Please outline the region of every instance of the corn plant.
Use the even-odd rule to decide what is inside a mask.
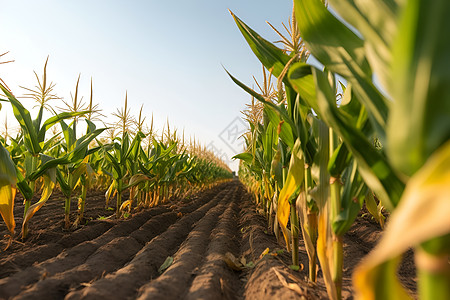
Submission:
[[[0,141],[0,208],[0,212],[3,219],[10,233],[10,235],[8,243],[4,250],[8,248],[14,236],[15,231],[15,222],[13,212],[14,204],[14,200],[17,188],[16,184],[17,180],[15,167],[9,153]]]
[[[60,163],[57,172],[57,178],[65,198],[65,229],[68,230],[70,226],[70,210],[71,198],[75,188],[80,184],[81,186],[81,196],[79,199],[78,216],[74,224],[76,227],[81,221],[83,214],[87,190],[90,180],[93,175],[93,171],[88,161],[89,155],[101,149],[101,147],[95,147],[87,150],[88,144],[106,129],[97,129],[94,123],[86,118],[87,126],[87,133],[81,138],[77,140],[77,132],[78,116],[74,116],[71,125],[67,125],[62,119],[60,123],[64,138],[64,142],[63,146],[67,154],[73,151],[80,145],[84,146],[75,150],[79,153],[69,162]],[[76,113],[85,111],[89,109],[89,118],[92,119],[92,114],[97,112],[93,110],[92,99],[92,80],[91,83],[91,94],[89,107],[85,107],[84,103],[78,97],[78,91],[80,76],[79,76],[76,84],[75,93],[70,104],[65,102],[68,112]]]
[[[359,298],[399,299],[408,297],[394,275],[399,257],[408,247],[415,247],[419,281],[419,296],[423,299],[444,299],[449,297],[450,272],[448,265],[450,224],[442,211],[449,211],[447,196],[448,169],[444,167],[448,162],[449,116],[448,97],[448,77],[441,67],[447,65],[450,42],[447,35],[438,33],[450,26],[445,14],[450,8],[446,1],[437,1],[430,3],[424,1],[384,2],[380,6],[367,3],[360,6],[350,1],[330,1],[339,13],[360,32],[364,40],[355,34],[326,10],[320,1],[295,1],[300,29],[309,49],[330,71],[338,73],[351,83],[357,97],[367,111],[371,125],[385,146],[387,159],[378,155],[372,150],[363,152],[359,147],[364,140],[329,103],[331,98],[327,75],[315,69],[311,69],[322,111],[329,110],[329,125],[338,131],[358,161],[361,174],[386,207],[393,212],[385,234],[380,244],[355,272],[354,279]],[[376,73],[386,91],[380,91],[372,81],[372,68]],[[387,92],[392,101],[389,107],[383,95]],[[422,198],[424,190],[432,187],[433,192]],[[383,16],[383,22],[378,23],[375,16]],[[417,220],[417,216],[421,216],[422,223]],[[434,262],[432,266],[424,260]],[[437,31],[435,25],[443,30]]]
[[[284,92],[282,88],[286,73],[290,65],[298,61],[305,60],[308,55],[304,48],[297,30],[295,16],[293,16],[289,31],[291,38],[291,42],[280,34],[288,48],[289,52],[278,48],[261,37],[237,17],[233,15],[238,27],[253,51],[263,64],[274,76],[278,77],[278,103],[272,103],[263,96],[248,88],[231,75],[232,80],[258,100],[265,104],[264,110],[267,116],[267,123],[271,124],[272,128],[276,128],[281,141],[275,156],[271,157],[265,164],[273,168],[272,173],[275,178],[276,201],[277,213],[277,218],[284,235],[287,245],[292,241],[292,252],[293,264],[298,266],[298,238],[300,229],[296,204],[296,200],[306,175],[310,172],[305,166],[311,166],[314,155],[317,150],[314,145],[314,141],[310,134],[310,126],[306,120],[308,109],[297,96],[295,92],[290,85],[284,85]],[[291,156],[289,166],[283,174],[276,170],[284,169],[279,163],[282,156],[285,165],[289,160],[285,158]],[[317,228],[313,227],[308,230],[313,237]],[[271,151],[267,145],[262,145],[262,151]],[[311,208],[317,206],[310,197],[309,202]],[[286,227],[290,218],[291,222],[291,231],[289,232]],[[310,270],[315,274],[315,263],[310,265]],[[315,257],[315,252],[311,248],[312,261]],[[316,211],[312,208],[311,212]]]
[[[22,226],[22,238],[27,237],[28,227],[28,222],[33,215],[40,209],[49,198],[56,183],[56,176],[53,164],[44,164],[53,158],[44,154],[52,144],[54,137],[45,142],[45,137],[47,130],[62,120],[85,114],[81,112],[74,113],[64,112],[51,117],[43,122],[43,116],[44,110],[48,105],[48,101],[55,99],[55,95],[51,94],[54,86],[54,83],[48,83],[46,74],[47,60],[44,66],[42,82],[35,72],[38,83],[37,89],[26,89],[32,93],[28,95],[38,101],[39,107],[39,111],[35,120],[32,120],[30,113],[3,84],[0,83],[0,88],[7,97],[7,100],[11,103],[16,120],[19,122],[22,132],[23,149],[27,150],[22,153],[22,165],[16,165],[18,182],[17,187],[25,198],[24,219]],[[32,175],[39,169],[39,176],[44,176],[44,185],[40,200],[31,206],[31,200],[35,192],[35,182],[38,177]]]
[[[265,40],[234,15],[236,23],[255,54],[267,69],[278,78],[279,88],[284,84],[285,92],[283,101],[278,105],[268,102],[264,97],[244,85],[231,75],[232,80],[265,105],[273,124],[278,127],[280,138],[288,147],[291,158],[287,180],[278,179],[282,188],[277,199],[277,218],[283,231],[295,241],[297,237],[295,217],[295,208],[292,204],[292,197],[297,199],[300,215],[302,231],[310,261],[310,279],[315,281],[315,255],[318,254],[330,298],[335,299],[340,298],[342,279],[342,236],[349,229],[362,205],[363,199],[370,193],[364,183],[363,178],[374,191],[382,197],[386,195],[385,189],[390,189],[392,199],[397,202],[405,184],[393,173],[387,173],[385,177],[381,177],[381,172],[390,166],[381,151],[368,141],[384,127],[383,118],[387,112],[381,94],[374,104],[378,111],[368,112],[363,102],[359,102],[360,90],[352,84],[344,93],[340,108],[336,107],[336,83],[332,74],[322,76],[322,81],[329,84],[326,91],[327,103],[324,103],[323,90],[317,90],[312,74],[315,70],[298,58],[299,54],[293,51],[289,54]],[[294,216],[291,220],[291,232],[286,231],[289,215]],[[292,164],[292,153],[297,153],[299,163]],[[252,159],[245,154],[240,157],[246,161],[247,167]],[[276,168],[280,159],[277,155],[272,164]],[[369,152],[369,162],[364,159],[364,151]],[[353,128],[351,133],[343,132],[343,128]],[[333,114],[342,115],[342,119],[335,120]],[[340,122],[340,127],[333,122]],[[302,15],[302,23],[306,17]],[[301,19],[296,12],[297,19]],[[293,22],[295,28],[298,24]],[[294,250],[293,257],[297,254]]]
[[[449,79],[441,67],[448,59],[448,38],[437,34],[434,25],[447,28],[449,24],[444,15],[449,9],[448,4],[438,0],[430,6],[423,1],[385,2],[357,4],[351,1],[330,1],[343,18],[357,29],[361,35],[357,35],[332,15],[320,0],[295,0],[295,14],[299,28],[308,50],[327,68],[323,71],[299,61],[295,61],[258,35],[239,20],[235,18],[242,33],[261,62],[286,86],[286,109],[274,106],[232,77],[235,82],[263,103],[274,108],[280,117],[292,130],[302,142],[304,159],[312,158],[320,171],[312,186],[317,185],[304,198],[311,196],[319,203],[319,226],[318,251],[330,299],[340,298],[341,249],[339,238],[349,227],[364,198],[373,207],[374,194],[392,214],[390,224],[380,245],[355,272],[355,284],[359,297],[368,298],[398,299],[407,297],[394,275],[399,255],[410,246],[416,246],[419,280],[419,295],[425,299],[446,299],[449,294],[448,248],[449,224],[444,214],[449,211],[448,202],[444,200],[448,184],[448,140],[449,136],[448,107],[438,103],[447,103],[448,93],[444,87]],[[290,103],[295,99],[302,100],[296,107],[302,116],[312,109],[321,121],[320,130],[310,136],[317,140],[315,156],[307,146],[305,135],[314,124],[308,121],[311,117],[294,119]],[[336,84],[334,72],[347,80],[348,86],[344,93],[344,103],[336,105]],[[423,217],[423,222],[412,221],[423,214],[425,202],[432,212]],[[373,71],[377,74],[385,90],[381,91],[373,81]],[[373,144],[374,135],[381,143],[381,148]],[[348,199],[358,198],[354,206]],[[309,176],[303,176],[308,180],[305,190],[309,188]],[[399,79],[399,84],[392,84],[394,78]],[[382,288],[389,283],[391,289]],[[333,246],[332,239],[339,241]],[[292,98],[292,89],[297,95]],[[326,181],[331,176],[331,185]],[[427,196],[420,198],[426,190]]]
[[[116,194],[116,217],[120,218],[120,209],[122,205],[122,197],[125,190],[143,181],[149,179],[145,176],[133,177],[137,171],[136,160],[137,162],[141,148],[140,146],[142,139],[146,136],[141,132],[139,130],[131,142],[130,141],[129,127],[132,123],[132,120],[128,106],[127,95],[125,98],[125,105],[123,109],[118,111],[114,115],[119,118],[120,128],[122,135],[121,139],[116,138],[112,144],[104,148],[104,153],[106,158],[111,165],[111,173],[113,180],[106,193],[107,204],[108,203],[110,196]],[[112,154],[107,150],[112,149]]]

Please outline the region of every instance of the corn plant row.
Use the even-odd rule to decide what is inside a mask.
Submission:
[[[15,195],[18,189],[24,198],[24,213],[21,234],[22,239],[26,238],[28,231],[28,224],[33,216],[47,201],[57,186],[64,196],[65,229],[75,228],[82,223],[87,191],[92,188],[105,190],[106,208],[112,198],[116,198],[116,218],[130,213],[132,209],[136,209],[154,206],[165,202],[171,197],[183,197],[232,177],[232,173],[225,163],[217,158],[198,143],[189,143],[168,125],[158,137],[153,127],[153,117],[150,127],[146,126],[141,107],[139,116],[136,120],[131,116],[126,95],[124,107],[113,114],[119,121],[101,128],[96,125],[101,118],[100,110],[93,103],[93,92],[91,79],[91,96],[88,104],[83,103],[78,95],[79,77],[76,84],[74,95],[71,102],[62,102],[66,105],[57,112],[48,102],[58,99],[53,93],[54,84],[47,80],[47,58],[42,78],[36,76],[38,83],[35,89],[26,89],[29,96],[38,102],[38,114],[33,120],[31,114],[13,94],[3,81],[0,82],[0,88],[4,96],[0,100],[11,105],[16,119],[20,127],[19,133],[14,137],[10,135],[0,136],[0,212],[10,232],[9,244],[14,239],[15,225],[13,211]],[[78,198],[77,217],[74,223],[70,223],[71,199]],[[47,119],[43,119],[45,109],[53,115]],[[80,122],[85,123],[85,131],[80,134]],[[126,191],[129,196],[126,200],[123,197]],[[33,203],[36,194],[40,200]]]
[[[380,244],[359,264],[352,277],[357,299],[410,299],[395,274],[402,255],[411,246],[415,251],[418,280],[418,294],[421,299],[450,299],[450,222],[448,216],[450,212],[450,104],[450,36],[446,33],[450,28],[450,3],[446,1],[367,1],[329,0],[334,9],[347,23],[340,21],[321,0],[294,0],[293,14],[285,37],[271,25],[280,36],[283,49],[264,39],[232,13],[239,30],[263,66],[263,84],[256,83],[261,91],[252,90],[230,74],[232,80],[252,96],[252,103],[243,113],[251,128],[245,137],[247,150],[235,157],[241,159],[239,175],[264,210],[270,224],[277,236],[284,236],[288,249],[292,250],[293,267],[298,266],[298,240],[301,231],[309,258],[309,279],[316,282],[316,257],[319,261],[330,300],[341,298],[343,260],[342,237],[349,229],[364,204],[377,221],[384,227],[383,208],[391,213]],[[311,53],[324,67],[319,68],[306,62]],[[278,79],[276,89],[271,82],[272,75]],[[342,83],[335,78],[344,78],[346,83]]]

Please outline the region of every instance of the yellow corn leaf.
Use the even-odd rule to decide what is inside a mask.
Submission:
[[[109,204],[109,202],[111,197],[112,194],[113,198],[117,190],[116,189],[116,181],[113,181],[109,187],[108,188],[105,194],[106,202],[106,208]]]
[[[266,248],[261,254],[259,258],[260,258],[260,259],[266,255],[270,252],[270,249],[268,248]]]
[[[14,234],[15,224],[14,216],[13,214],[14,200],[16,192],[16,188],[7,183],[0,181],[0,212],[2,217],[6,224],[8,229],[12,235]]]
[[[285,183],[281,191],[278,199],[277,212],[278,221],[284,235],[287,246],[289,243],[289,239],[287,229],[287,225],[290,215],[290,205],[289,200],[300,186],[302,185],[304,176],[304,160],[301,153],[300,146],[300,142],[298,139],[292,151],[288,173]]]
[[[409,248],[437,237],[450,233],[450,203],[449,199],[450,191],[450,142],[447,142],[432,155],[421,169],[415,173],[408,183],[398,206],[391,216],[385,232],[380,242],[377,246],[356,269],[353,276],[353,281],[357,295],[357,299],[406,299],[410,298],[398,281],[395,274],[400,255]],[[384,294],[385,290],[390,292]]]
[[[24,229],[29,221],[32,217],[45,203],[49,198],[56,184],[56,178],[52,178],[48,175],[46,174],[44,175],[43,176],[43,188],[40,200],[36,203],[30,206],[24,218],[22,226],[22,234],[24,230]]]
[[[327,289],[328,297],[333,300],[337,300],[337,295],[336,288],[333,282],[332,273],[332,262],[333,254],[332,239],[331,228],[328,223],[328,210],[329,202],[327,202],[319,214],[318,227],[317,253],[322,271],[324,279],[325,284]]]
[[[15,222],[13,214],[14,200],[16,192],[16,181],[17,181],[15,168],[7,150],[0,144],[0,212],[3,219],[7,226],[7,227],[11,234],[11,236],[14,234]]]
[[[124,201],[121,205],[119,211],[122,212],[127,208],[131,208],[132,200],[126,200],[128,201]]]

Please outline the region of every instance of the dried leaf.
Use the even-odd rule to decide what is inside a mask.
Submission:
[[[300,295],[303,295],[304,293],[303,291],[298,284],[292,283],[288,283],[285,278],[281,275],[279,271],[277,271],[274,267],[270,268],[272,269],[278,278],[281,284],[285,287],[296,292]]]
[[[171,256],[168,256],[164,262],[160,267],[158,270],[159,274],[162,274],[165,270],[171,266],[174,260],[175,259]]]
[[[229,252],[227,252],[224,257],[223,259],[227,266],[236,271],[241,271],[243,270],[243,266],[233,254]]]

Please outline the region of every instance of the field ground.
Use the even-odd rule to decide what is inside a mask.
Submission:
[[[105,210],[104,192],[92,192],[87,195],[85,216],[87,223],[73,232],[63,232],[63,203],[61,194],[55,193],[48,202],[31,220],[29,237],[22,243],[14,242],[7,251],[0,252],[0,299],[216,299],[303,299],[327,299],[326,291],[319,271],[317,284],[307,282],[307,257],[305,249],[301,246],[300,260],[305,266],[304,270],[297,272],[290,269],[290,256],[267,230],[265,218],[257,213],[254,205],[240,182],[235,180],[220,185],[191,197],[134,213],[124,221],[115,219],[113,210]],[[344,282],[343,299],[352,299],[351,274],[354,267],[373,247],[381,235],[381,229],[368,217],[359,217],[345,237]],[[412,251],[406,255],[399,272],[402,283],[415,294],[415,275]],[[17,226],[16,231],[20,231],[23,210],[20,195],[17,196],[15,211]],[[225,257],[232,261],[230,254],[249,266],[240,271],[232,270],[233,263],[225,264]],[[170,255],[174,262],[161,274],[157,271]],[[3,222],[0,226],[0,234],[6,234],[6,227]],[[72,203],[74,219],[76,203]],[[269,254],[261,256],[268,247]],[[0,246],[4,247],[5,238]]]

